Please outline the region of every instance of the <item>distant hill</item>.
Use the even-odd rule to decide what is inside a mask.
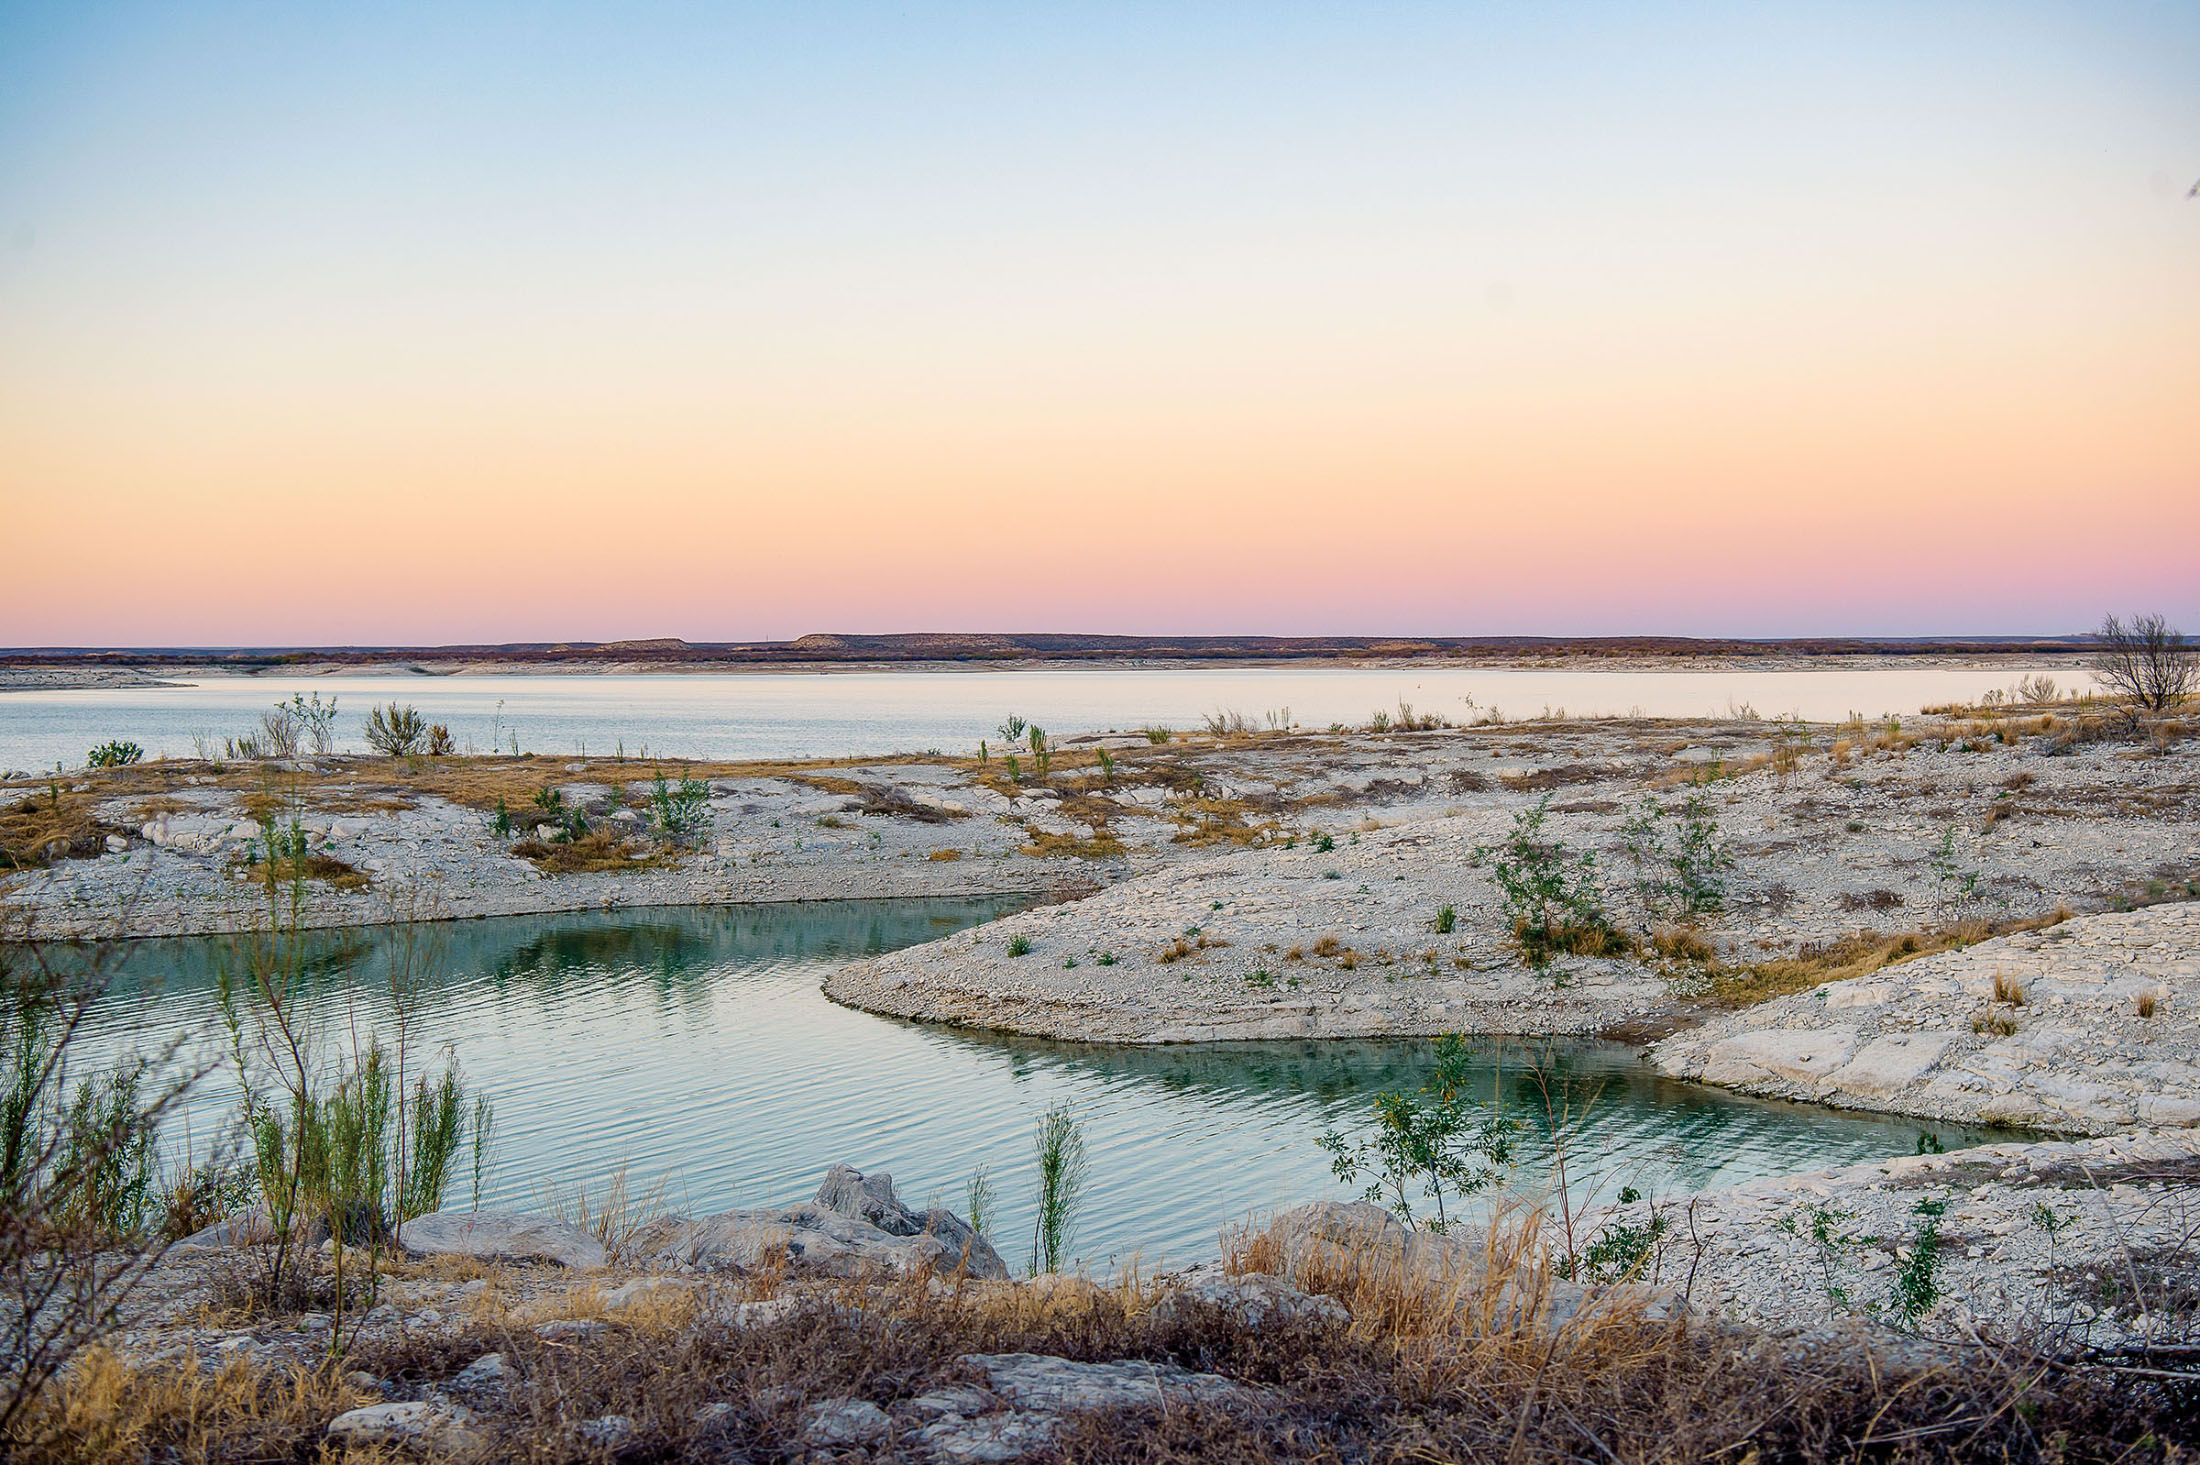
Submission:
[[[1151,636],[1032,633],[921,632],[884,634],[811,633],[786,642],[710,643],[668,637],[604,642],[513,643],[410,647],[46,648],[0,649],[0,665],[169,667],[220,666],[249,670],[301,664],[437,666],[456,663],[581,664],[612,662],[680,666],[856,663],[1155,660],[1218,662],[1399,659],[1463,660],[1974,655],[2065,655],[2092,649],[2091,636],[1741,639],[1670,637],[1405,636],[1389,637]]]

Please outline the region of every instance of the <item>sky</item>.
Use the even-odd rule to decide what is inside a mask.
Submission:
[[[2161,611],[2200,632],[2200,197],[2200,5],[2160,4],[1626,4],[500,5],[4,4],[0,12],[0,645],[396,644],[938,630],[1322,634],[2018,634],[2082,630],[2108,611]]]

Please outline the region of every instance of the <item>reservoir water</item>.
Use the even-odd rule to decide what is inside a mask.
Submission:
[[[460,751],[510,748],[561,755],[625,752],[717,759],[833,756],[933,749],[968,753],[1012,712],[1059,735],[1147,726],[1196,727],[1204,714],[1235,710],[1255,720],[1286,711],[1303,728],[1364,724],[1378,708],[1394,713],[1400,700],[1460,722],[1496,709],[1511,719],[1551,713],[1699,718],[1740,711],[1832,722],[1848,716],[1910,715],[1925,707],[2008,688],[2035,666],[1909,666],[1880,664],[1812,670],[1572,670],[1354,666],[947,668],[852,672],[767,671],[750,674],[218,676],[174,686],[0,694],[0,771],[82,766],[88,749],[111,738],[134,740],[151,756],[190,757],[197,738],[218,751],[224,738],[249,733],[272,704],[298,694],[337,698],[340,750],[361,751],[360,723],[371,704],[401,699],[450,729]],[[2083,671],[2046,667],[2070,691],[2087,682]]]
[[[410,1042],[415,1056],[452,1055],[499,1115],[483,1207],[541,1210],[552,1192],[597,1187],[623,1166],[631,1188],[686,1213],[806,1200],[831,1162],[891,1171],[905,1200],[964,1209],[967,1177],[984,1165],[1001,1202],[995,1235],[1012,1267],[1029,1260],[1033,1122],[1053,1102],[1072,1104],[1088,1135],[1092,1174],[1075,1253],[1098,1269],[1129,1258],[1183,1263],[1216,1255],[1219,1230],[1254,1213],[1317,1197],[1349,1198],[1316,1142],[1325,1129],[1363,1125],[1374,1093],[1419,1086],[1430,1062],[1426,1043],[1335,1041],[1144,1047],[1042,1041],[884,1020],[827,1002],[818,983],[833,964],[924,941],[1016,908],[1006,900],[840,902],[543,916],[327,933],[314,955],[310,1009],[318,1039],[334,1051],[392,1029],[391,964],[424,978]],[[1662,1079],[1620,1044],[1484,1040],[1478,1086],[1525,1123],[1521,1186],[1545,1183],[1552,1110],[1564,1113],[1575,1201],[1630,1185],[1652,1196],[1915,1151],[1917,1123],[1753,1100]],[[94,1026],[96,1055],[190,1031],[189,1054],[219,1055],[215,974],[238,959],[233,942],[211,938],[134,943]],[[207,1148],[236,1104],[233,1070],[216,1070],[164,1134],[168,1150]],[[1948,1147],[1993,1136],[1948,1125],[1937,1132]],[[463,1175],[447,1203],[472,1204]]]

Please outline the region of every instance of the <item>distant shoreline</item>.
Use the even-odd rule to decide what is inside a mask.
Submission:
[[[1795,639],[1755,641],[1673,638],[1176,638],[910,635],[867,637],[806,636],[791,642],[744,645],[668,641],[474,647],[246,649],[73,648],[0,650],[0,692],[157,687],[210,678],[387,677],[830,674],[835,673],[1300,668],[1586,671],[1832,670],[1882,666],[1979,667],[2076,664],[2092,650],[2088,638]]]
[[[160,666],[157,674],[131,666],[0,666],[0,696],[10,692],[176,688],[207,681],[290,680],[340,676],[402,679],[438,679],[462,676],[804,676],[874,674],[989,674],[1009,672],[1054,672],[1280,670],[1560,671],[1578,673],[1682,673],[1735,670],[1772,673],[1851,670],[1894,665],[1923,669],[2015,667],[2059,669],[2083,665],[2083,655],[2067,651],[1912,655],[1862,654],[1763,656],[1648,656],[1583,659],[1527,657],[1314,657],[1247,659],[1128,658],[1095,660],[792,662],[687,662],[563,661],[548,663],[485,661],[344,663],[312,662],[249,667],[226,663]]]

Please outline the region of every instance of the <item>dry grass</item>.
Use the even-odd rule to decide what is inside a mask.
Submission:
[[[1661,923],[1653,929],[1650,943],[1652,951],[1661,958],[1708,964],[1716,958],[1716,947],[1694,927],[1676,923]]]
[[[869,1459],[919,1459],[908,1400],[973,1378],[956,1360],[967,1354],[1031,1353],[1081,1361],[1143,1360],[1220,1373],[1246,1388],[1244,1400],[1070,1417],[1046,1459],[1093,1465],[1288,1462],[1612,1462],[2050,1461],[2170,1465],[2200,1422],[2189,1390],[2143,1371],[2073,1371],[2008,1346],[1951,1351],[1933,1362],[1882,1354],[1829,1335],[1789,1339],[1656,1317],[1643,1289],[1613,1288],[1566,1317],[1536,1212],[1520,1211],[1454,1254],[1450,1266],[1406,1265],[1396,1248],[1331,1249],[1298,1258],[1289,1280],[1346,1304],[1350,1322],[1272,1319],[1260,1327],[1196,1302],[1157,1313],[1158,1287],[1133,1269],[1106,1285],[1076,1278],[1019,1287],[921,1275],[807,1287],[784,1317],[738,1328],[674,1295],[605,1317],[601,1296],[585,1285],[519,1309],[487,1290],[452,1338],[420,1333],[315,1369],[236,1362],[210,1372],[191,1359],[139,1366],[102,1353],[50,1391],[13,1456],[30,1464],[313,1460],[327,1420],[366,1399],[341,1381],[354,1368],[391,1380],[398,1397],[422,1397],[482,1353],[499,1351],[520,1382],[509,1397],[471,1400],[478,1458],[601,1463],[608,1454],[575,1431],[579,1422],[617,1414],[635,1423],[621,1460],[818,1458],[802,1440],[807,1405],[829,1399],[869,1399],[896,1417],[896,1432]],[[1229,1271],[1285,1273],[1285,1245],[1272,1231],[1229,1238]],[[603,1318],[608,1329],[583,1342],[547,1342],[526,1324],[549,1316]]]
[[[1716,967],[1711,972],[1711,997],[1720,1005],[1737,1009],[1832,982],[1865,976],[1901,961],[1976,944],[1993,937],[2054,926],[2075,914],[2065,905],[2043,916],[2003,921],[1968,920],[1932,929],[1890,934],[1867,931],[1805,948],[1796,956],[1741,966]]]
[[[108,835],[128,835],[133,832],[95,817],[96,793],[78,793],[65,789],[40,791],[0,808],[0,872],[17,869],[42,868],[59,859],[96,857],[104,852]]]
[[[511,846],[511,853],[529,861],[548,875],[621,871],[664,866],[676,863],[677,853],[669,849],[650,846],[598,826],[585,835],[567,842],[553,842],[531,837]]]
[[[942,848],[930,852],[926,857],[929,862],[956,862],[965,858],[965,853],[961,849],[947,848]]]
[[[1997,971],[1992,977],[1992,1001],[2014,1007],[2025,1005],[2026,997],[2023,987],[2017,978],[2006,972]]]
[[[196,1356],[161,1366],[136,1365],[110,1350],[94,1349],[79,1357],[70,1375],[47,1390],[42,1405],[11,1444],[10,1457],[24,1464],[67,1461],[85,1465],[138,1465],[149,1460],[175,1461],[182,1465],[221,1461],[313,1459],[326,1422],[344,1410],[380,1400],[355,1390],[343,1380],[348,1364],[262,1366],[240,1357],[218,1366],[203,1366]]]
[[[1021,853],[1042,858],[1062,857],[1101,859],[1119,856],[1125,852],[1125,845],[1105,826],[1100,826],[1091,837],[1082,837],[1074,833],[1053,833],[1027,827],[1028,841],[1021,848]]]
[[[314,881],[336,890],[349,891],[364,889],[371,883],[369,876],[343,860],[317,851],[308,850],[301,855],[287,854],[275,860],[252,860],[241,867],[250,880],[271,892],[299,879]]]

